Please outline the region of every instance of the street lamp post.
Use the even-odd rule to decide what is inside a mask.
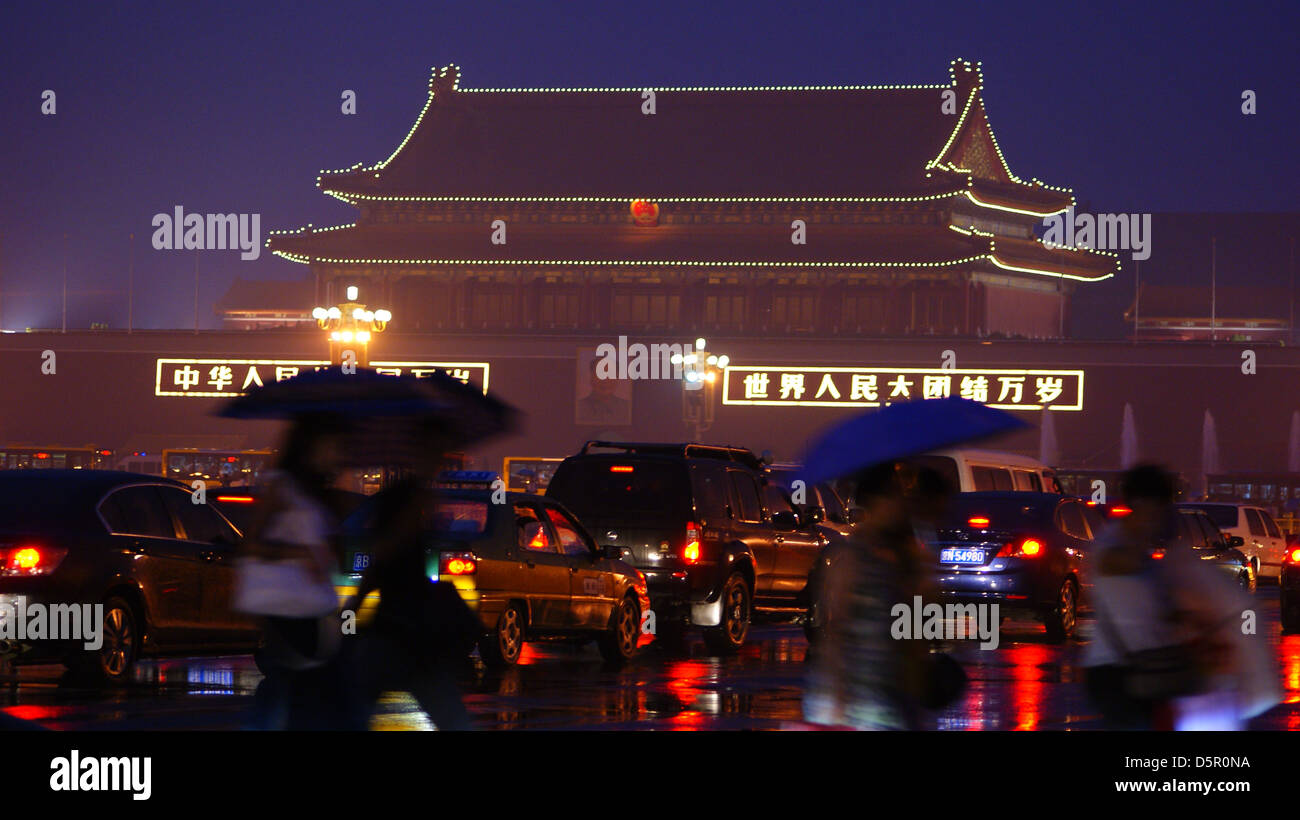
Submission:
[[[685,423],[694,428],[694,441],[701,442],[704,433],[710,429],[714,421],[715,398],[720,376],[729,364],[729,357],[708,352],[706,340],[701,338],[696,340],[694,350],[683,355],[675,354],[671,360],[673,364],[682,366],[683,402],[682,418]]]
[[[351,351],[358,366],[365,367],[369,365],[369,345],[374,335],[383,332],[392,318],[391,312],[385,309],[371,310],[358,301],[358,287],[349,285],[346,292],[348,300],[337,306],[313,308],[312,314],[321,329],[328,331],[331,364],[342,364],[347,351]]]

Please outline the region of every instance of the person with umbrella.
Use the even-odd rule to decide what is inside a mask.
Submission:
[[[827,614],[824,640],[810,660],[804,703],[805,720],[814,725],[863,730],[922,729],[925,708],[936,708],[954,698],[965,675],[945,656],[933,656],[923,641],[902,639],[893,630],[897,605],[912,606],[918,596],[923,600],[931,591],[932,569],[916,536],[917,517],[930,517],[940,505],[944,489],[934,476],[919,473],[904,461],[910,456],[1026,426],[1011,415],[970,401],[954,398],[906,402],[862,414],[828,430],[812,447],[805,462],[805,480],[809,483],[852,476],[856,485],[855,500],[860,509],[860,522],[851,547],[841,550],[820,589],[821,607]]]

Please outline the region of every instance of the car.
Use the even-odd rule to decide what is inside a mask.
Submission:
[[[841,497],[830,482],[822,482],[811,485],[799,485],[803,500],[795,505],[803,518],[814,522],[830,536],[851,537],[856,527],[856,518],[852,510]],[[791,494],[791,501],[794,501],[795,482],[801,481],[802,466],[794,463],[772,463],[766,469],[769,479]]]
[[[643,614],[651,610],[644,575],[620,559],[621,551],[601,549],[582,524],[557,500],[534,494],[494,490],[480,472],[444,473],[442,483],[457,485],[429,488],[423,502],[428,574],[432,580],[451,582],[482,623],[484,632],[478,644],[479,656],[488,666],[499,667],[518,664],[525,642],[551,640],[586,642],[595,639],[604,659],[621,664],[636,655],[642,632]],[[372,557],[365,536],[377,504],[368,499],[344,523],[346,573],[337,586],[341,597],[351,597]]]
[[[681,641],[686,627],[702,626],[707,647],[715,653],[733,652],[743,646],[753,617],[794,620],[803,616],[809,572],[827,539],[814,522],[806,519],[782,494],[765,491],[764,463],[748,449],[688,443],[638,443],[590,441],[559,465],[545,493],[574,511],[605,544],[618,547],[627,560],[646,574],[659,639],[671,644]]]
[[[1183,508],[1203,510],[1225,535],[1240,537],[1244,542],[1240,548],[1252,563],[1254,575],[1258,577],[1278,578],[1287,552],[1287,539],[1269,512],[1264,508],[1247,504],[1219,502],[1185,502],[1178,505]]]
[[[1279,598],[1280,618],[1283,631],[1290,633],[1300,632],[1300,545],[1293,545],[1289,550],[1279,576]]]
[[[1041,620],[1050,641],[1059,643],[1075,635],[1086,577],[1085,561],[1095,538],[1083,500],[1054,493],[1003,491],[954,494],[926,545],[936,564],[936,581],[941,598],[961,603],[997,603],[1001,611],[1026,612]]]
[[[79,604],[102,605],[102,646],[88,651],[82,641],[5,641],[0,650],[19,664],[61,661],[78,677],[100,685],[126,683],[140,657],[178,653],[220,653],[253,649],[258,641],[257,625],[229,607],[234,580],[233,551],[242,534],[214,505],[194,503],[189,486],[167,479],[119,471],[44,470],[40,471],[0,471],[0,600],[11,613],[20,597],[27,607]]]
[[[1153,551],[1153,557],[1162,558],[1168,548],[1187,548],[1200,560],[1208,562],[1247,592],[1253,593],[1256,589],[1257,579],[1255,562],[1240,549],[1243,543],[1241,537],[1225,534],[1205,511],[1196,506],[1179,505],[1178,514],[1173,531],[1166,537],[1164,548]]]

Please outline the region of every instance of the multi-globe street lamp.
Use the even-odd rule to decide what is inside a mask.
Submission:
[[[703,434],[711,428],[713,423],[716,394],[720,376],[729,364],[729,356],[717,355],[708,350],[706,339],[698,338],[693,350],[683,354],[673,354],[671,362],[682,367],[683,403],[683,421],[694,428],[694,439],[698,442],[702,440]]]
[[[313,308],[312,315],[321,329],[328,331],[331,364],[343,364],[346,352],[351,351],[355,365],[364,367],[369,365],[369,345],[374,335],[383,332],[392,318],[391,312],[385,309],[371,310],[358,301],[358,287],[349,285],[346,290],[347,301],[337,306]]]

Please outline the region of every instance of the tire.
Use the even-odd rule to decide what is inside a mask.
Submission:
[[[103,602],[102,645],[98,652],[77,652],[68,660],[68,666],[75,676],[89,684],[97,686],[121,686],[129,682],[139,659],[140,643],[142,633],[130,604],[120,597],[112,596]]]
[[[828,620],[825,607],[817,602],[813,602],[807,607],[804,625],[804,632],[807,640],[810,645],[819,643],[823,640],[826,632]]]
[[[724,584],[721,594],[721,622],[718,626],[706,628],[704,632],[705,642],[710,651],[716,654],[727,654],[735,651],[743,645],[749,627],[751,612],[751,599],[748,585],[741,573],[733,573]]]
[[[1283,632],[1292,634],[1300,632],[1300,603],[1295,603],[1288,605],[1284,603],[1281,609],[1281,627]]]
[[[491,667],[500,668],[517,664],[524,644],[524,616],[518,604],[510,602],[499,617],[497,623],[491,632],[479,640],[479,651],[484,663]]]
[[[1053,643],[1061,643],[1074,636],[1077,630],[1078,614],[1078,589],[1073,579],[1066,578],[1059,590],[1055,607],[1046,614],[1045,623],[1048,640]]]
[[[1243,591],[1249,594],[1254,594],[1256,585],[1251,578],[1251,574],[1247,572],[1243,572],[1239,577],[1238,581],[1240,586]]]
[[[638,603],[629,595],[623,599],[611,615],[610,629],[597,638],[597,645],[601,655],[607,662],[618,664],[625,663],[636,654],[640,631],[640,615]]]

